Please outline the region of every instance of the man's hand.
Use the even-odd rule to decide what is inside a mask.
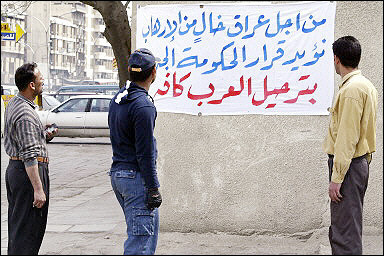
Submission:
[[[46,136],[46,140],[49,141],[55,136],[58,134],[58,129],[56,125],[57,124],[50,124],[52,125],[47,125],[45,126]]]
[[[44,189],[39,189],[41,190],[35,190],[34,193],[34,199],[33,206],[38,208],[42,208],[46,201],[46,196],[43,190]]]
[[[147,205],[148,209],[153,210],[154,208],[158,208],[161,205],[162,201],[161,195],[158,189],[159,188],[151,188],[149,189],[148,190],[148,196]]]
[[[38,169],[38,164],[26,167],[26,171],[29,178],[33,187],[34,192],[34,196],[33,207],[42,208],[46,201],[46,197],[40,177]]]
[[[335,183],[331,181],[329,187],[329,196],[332,202],[337,202],[341,201],[342,195],[340,193],[341,183]]]

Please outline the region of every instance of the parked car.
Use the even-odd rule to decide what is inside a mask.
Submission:
[[[51,95],[42,93],[42,104],[43,110],[49,110],[59,105],[61,102],[59,101],[54,97]]]
[[[37,111],[38,114],[43,125],[51,124],[55,123],[58,127],[58,137],[109,137],[108,117],[109,105],[113,95],[81,95],[77,96],[74,96],[61,103],[61,104],[48,111]]]
[[[18,89],[17,86],[13,85],[1,85],[1,95],[16,95],[18,93]]]
[[[65,85],[61,87],[57,90],[57,93],[68,92],[74,92],[72,93],[79,92],[89,92],[107,94],[113,95],[117,93],[120,89],[118,84],[114,84],[112,85]]]
[[[2,99],[4,102],[5,107],[6,107],[10,99],[16,95],[19,92],[17,87],[15,86],[6,85],[2,85]],[[60,101],[59,101],[49,93],[43,92],[42,97],[42,104],[43,110],[49,110],[56,106],[60,104]],[[37,97],[36,98],[34,102],[36,105],[38,104]]]
[[[55,97],[59,102],[63,102],[71,97],[81,95],[98,95],[98,93],[92,92],[83,92],[77,91],[79,92],[56,92],[55,94],[51,94],[51,96]]]

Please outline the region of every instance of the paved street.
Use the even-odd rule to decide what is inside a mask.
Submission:
[[[122,254],[122,247],[126,236],[123,215],[112,190],[107,172],[111,163],[111,147],[109,143],[109,138],[102,138],[88,139],[56,138],[49,144],[51,193],[47,230],[40,252],[45,255],[53,254],[64,255],[86,254],[90,255],[105,254],[109,255]],[[289,236],[269,235],[258,235],[242,236],[218,233],[197,234],[193,233],[161,232],[158,244],[157,254],[304,254],[329,254],[330,250],[327,238],[327,228]],[[4,176],[8,161],[8,156],[4,153],[3,140],[1,138],[1,254],[7,254],[7,202]],[[364,254],[383,254],[383,238],[382,231],[373,227],[364,227]],[[164,226],[160,230],[167,230]]]

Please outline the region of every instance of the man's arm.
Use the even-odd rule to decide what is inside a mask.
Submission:
[[[153,133],[154,131],[154,127],[156,112],[154,108],[149,106],[139,108],[136,112],[135,119],[135,142],[136,154],[139,166],[145,181],[145,186],[148,188],[156,188],[160,186],[157,178],[156,163],[156,157]]]
[[[339,118],[338,116],[339,127],[338,129],[334,147],[334,159],[333,170],[331,180],[335,183],[342,183],[344,179],[345,175],[349,168],[352,159],[354,155],[356,150],[356,146],[359,140],[360,136],[360,125],[363,108],[361,104],[357,99],[349,97],[344,97],[340,103],[342,107],[338,112]]]
[[[43,188],[38,169],[38,165],[36,160],[32,161],[24,162],[26,169],[27,174],[30,180],[34,190],[34,197],[33,206],[35,206],[38,208],[40,208],[45,204],[46,200],[46,196],[44,191]]]
[[[37,156],[39,155],[40,149],[40,141],[42,138],[38,136],[43,136],[39,126],[35,125],[34,122],[27,118],[25,119],[19,120],[15,126],[16,134],[16,140],[18,141],[20,149],[19,155],[23,160],[27,174],[33,187],[34,191],[34,197],[33,206],[40,208],[45,204],[46,200],[46,196],[44,192],[39,173],[38,168]]]
[[[334,154],[332,174],[329,186],[329,196],[332,201],[337,202],[341,200],[342,196],[340,192],[341,185],[348,170],[356,149],[356,144],[358,143],[360,135],[360,122],[363,110],[363,107],[356,98],[344,97],[340,103],[342,107],[338,113],[339,117],[338,118],[339,126],[334,148]]]

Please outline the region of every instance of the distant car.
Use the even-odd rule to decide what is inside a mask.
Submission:
[[[109,105],[113,95],[78,95],[70,98],[63,102],[59,105],[48,111],[37,111],[38,114],[43,125],[51,124],[55,123],[58,127],[58,137],[109,137],[108,117]]]
[[[10,99],[15,96],[19,92],[17,87],[16,86],[8,85],[2,85],[2,96],[4,103],[5,107],[6,107]],[[60,101],[59,101],[54,97],[51,94],[43,92],[42,97],[42,104],[43,110],[49,110],[56,106],[60,104]],[[37,106],[37,97],[36,98],[34,102]]]
[[[78,91],[76,92],[57,92],[54,94],[50,94],[54,97],[60,102],[63,102],[71,97],[81,95],[98,95],[98,93],[92,92],[84,92]]]
[[[19,90],[18,90],[17,86],[13,85],[1,85],[2,93],[2,95],[15,95],[17,94]]]
[[[105,94],[113,95],[117,93],[118,92],[120,88],[118,84],[113,84],[109,85],[65,85],[61,87],[57,90],[57,93],[68,92],[74,92],[72,93],[79,92],[89,92]]]

